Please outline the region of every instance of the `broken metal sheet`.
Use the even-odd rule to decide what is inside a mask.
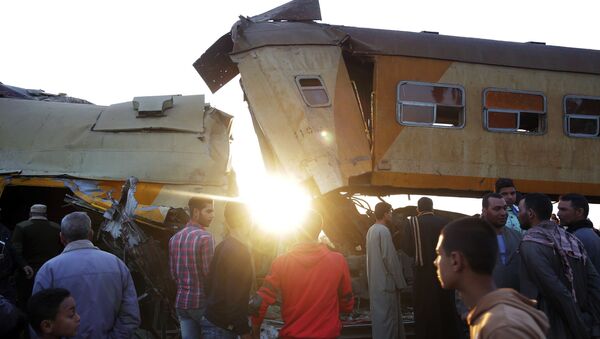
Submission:
[[[122,181],[134,174],[141,182],[180,185],[199,185],[205,188],[205,193],[222,194],[227,192],[230,163],[229,151],[231,116],[215,109],[205,107],[201,96],[177,97],[176,102],[197,107],[179,112],[175,106],[163,118],[145,118],[140,120],[166,119],[169,125],[163,123],[162,127],[188,126],[190,132],[164,131],[157,133],[141,131],[122,133],[91,130],[101,112],[108,108],[103,106],[60,103],[0,98],[0,172],[19,171],[25,176],[67,176],[86,179]],[[128,117],[114,115],[111,123],[103,126],[117,129],[121,121],[126,124]],[[132,120],[136,119],[130,101],[127,106],[133,116]]]
[[[194,62],[193,66],[201,76],[213,94],[217,91],[232,79],[239,74],[237,66],[228,55],[233,48],[233,43],[231,35],[229,31],[220,38],[207,50],[206,50],[198,60]]]
[[[254,22],[261,22],[273,20],[274,21],[282,20],[291,21],[300,21],[321,20],[321,14],[318,0],[294,0],[259,15],[251,17],[250,20]]]
[[[130,221],[133,220],[138,203],[135,197],[136,186],[138,181],[135,177],[131,177],[126,181],[121,194],[121,198],[118,202],[114,201],[112,205],[103,215],[105,221],[102,226],[101,230],[110,234],[112,238],[116,239],[124,235],[125,228]],[[137,232],[129,232],[124,240],[127,241],[127,246],[132,247],[138,245],[142,240],[142,236]]]
[[[113,204],[114,200],[120,198],[120,192],[116,191],[122,184],[115,182],[108,182],[62,178],[26,177],[4,176],[0,176],[0,196],[4,187],[8,185],[19,186],[44,187],[64,187],[69,189],[74,195],[73,199],[76,199],[89,208],[103,214]],[[144,204],[138,204],[133,211],[129,211],[129,215],[131,215],[140,222],[155,227],[162,225],[171,209],[170,205]],[[138,192],[138,196],[147,202],[148,198]],[[174,204],[171,206],[183,206],[183,200],[178,204]],[[146,185],[142,183],[142,187]]]

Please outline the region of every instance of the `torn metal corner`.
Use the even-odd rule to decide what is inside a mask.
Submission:
[[[228,32],[216,41],[206,52],[202,54],[200,58],[194,62],[193,66],[203,79],[213,94],[240,73],[236,64],[230,59],[229,54],[233,49],[234,42],[233,42],[231,32]]]
[[[120,200],[118,202],[114,202],[110,208],[103,214],[105,221],[101,228],[102,231],[110,233],[113,238],[116,239],[124,235],[128,245],[132,247],[138,245],[142,239],[140,233],[128,231],[125,228],[133,221],[138,203],[135,197],[135,193],[138,179],[134,177],[130,177],[123,186]]]
[[[321,14],[318,0],[293,0],[281,6],[261,14],[249,18],[241,17],[239,21],[234,24],[230,32],[226,33],[220,38],[204,53],[193,64],[193,66],[206,83],[212,93],[216,92],[222,87],[240,73],[236,64],[230,59],[229,54],[234,51],[234,45],[244,28],[253,23],[273,21],[298,21],[303,22],[317,20],[321,20]]]
[[[291,1],[264,13],[251,17],[250,20],[254,22],[262,22],[271,20],[276,21],[284,20],[289,21],[303,21],[322,20],[319,2],[318,0],[293,0]]]

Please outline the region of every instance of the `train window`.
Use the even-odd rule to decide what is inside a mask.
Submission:
[[[296,83],[299,89],[303,99],[306,104],[310,107],[323,107],[330,106],[330,100],[327,92],[322,80],[319,76],[296,76]]]
[[[564,97],[565,131],[567,135],[575,137],[600,137],[600,97],[574,96],[570,95]]]
[[[397,91],[397,121],[402,125],[435,127],[450,128],[460,128],[464,126],[465,120],[465,108],[464,89],[457,85],[451,85],[427,83],[403,81],[398,84]]]
[[[546,100],[544,94],[537,92],[531,92],[496,89],[485,89],[483,95],[483,108],[485,129],[492,131],[520,133],[527,134],[543,134],[546,130]]]

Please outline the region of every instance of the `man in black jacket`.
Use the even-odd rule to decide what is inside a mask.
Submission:
[[[224,240],[216,247],[210,267],[210,272],[207,280],[207,307],[202,326],[204,339],[234,339],[239,336],[243,339],[251,339],[251,328],[248,322],[248,307],[250,291],[254,278],[250,251],[244,242],[249,233],[251,222],[250,214],[245,205],[234,202],[230,202],[226,205],[224,213],[228,234]]]
[[[34,204],[30,209],[30,218],[17,224],[13,232],[12,243],[16,251],[18,257],[25,266],[23,270],[24,274],[20,271],[17,277],[17,283],[18,305],[24,310],[32,291],[35,274],[45,262],[61,253],[64,248],[60,241],[60,226],[54,222],[48,220],[46,215],[47,207],[42,204]]]
[[[561,225],[566,227],[567,232],[571,233],[577,237],[583,244],[589,257],[594,265],[596,271],[600,273],[600,237],[594,227],[592,222],[588,219],[589,207],[587,199],[581,195],[572,193],[561,196],[558,205],[558,215]]]
[[[524,230],[527,230],[520,245],[521,267],[521,293],[530,298],[537,299],[539,308],[546,314],[550,322],[551,328],[548,338],[552,339],[577,338],[592,338],[600,336],[600,278],[580,241],[573,235],[569,233],[550,220],[552,212],[552,203],[546,195],[536,193],[526,194],[519,204],[519,219]]]
[[[448,222],[445,218],[434,214],[432,200],[426,196],[418,200],[417,208],[418,216],[411,218],[404,241],[404,248],[407,254],[415,258],[413,291],[416,337],[425,339],[446,338],[458,338],[458,329],[456,324],[457,316],[454,300],[454,291],[442,289],[436,275],[436,270],[433,263],[436,257],[436,245],[441,231]]]

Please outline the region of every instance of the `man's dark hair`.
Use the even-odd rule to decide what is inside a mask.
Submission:
[[[489,200],[490,198],[494,198],[503,199],[502,195],[498,193],[488,193],[484,195],[482,199],[482,207],[484,208],[488,208],[489,206]]]
[[[495,186],[495,192],[498,193],[499,193],[502,188],[511,187],[515,187],[515,186],[512,179],[506,178],[500,178],[496,181]]]
[[[31,326],[38,334],[41,333],[41,323],[45,320],[55,320],[59,310],[60,304],[71,295],[69,291],[63,288],[48,288],[40,291],[32,295],[28,301],[27,305],[29,322]]]
[[[236,229],[244,225],[244,223],[250,223],[251,219],[251,215],[248,207],[244,204],[237,202],[230,202],[225,205],[224,214],[225,219],[229,227],[236,228]]]
[[[304,221],[301,227],[300,231],[303,236],[311,240],[317,240],[320,233],[322,229],[323,224],[323,220],[322,215],[318,212],[314,210],[310,210],[305,217]]]
[[[213,204],[213,200],[212,199],[196,197],[192,197],[188,202],[190,217],[192,216],[194,207],[195,208],[201,210],[207,205],[209,205]]]
[[[551,217],[553,208],[551,200],[545,195],[540,193],[530,193],[525,195],[523,199],[526,207],[526,209],[531,209],[535,212],[537,217],[540,221],[549,220]]]
[[[429,212],[433,211],[433,200],[427,197],[423,197],[419,199],[417,205],[419,211],[422,212]]]
[[[389,203],[384,202],[380,202],[375,205],[374,215],[375,214],[376,219],[383,219],[384,215],[389,212],[391,211],[392,207]]]
[[[589,209],[589,204],[586,198],[582,195],[575,193],[571,193],[560,196],[559,200],[564,201],[570,201],[573,208],[577,209],[581,208],[584,212],[584,217],[586,218],[588,217]]]
[[[485,221],[479,218],[473,217],[465,217],[453,221],[446,225],[442,230],[443,240],[441,246],[445,254],[448,255],[454,251],[461,252],[468,262],[473,272],[486,275],[491,275],[495,266],[498,253],[498,247],[496,234],[492,227]]]

